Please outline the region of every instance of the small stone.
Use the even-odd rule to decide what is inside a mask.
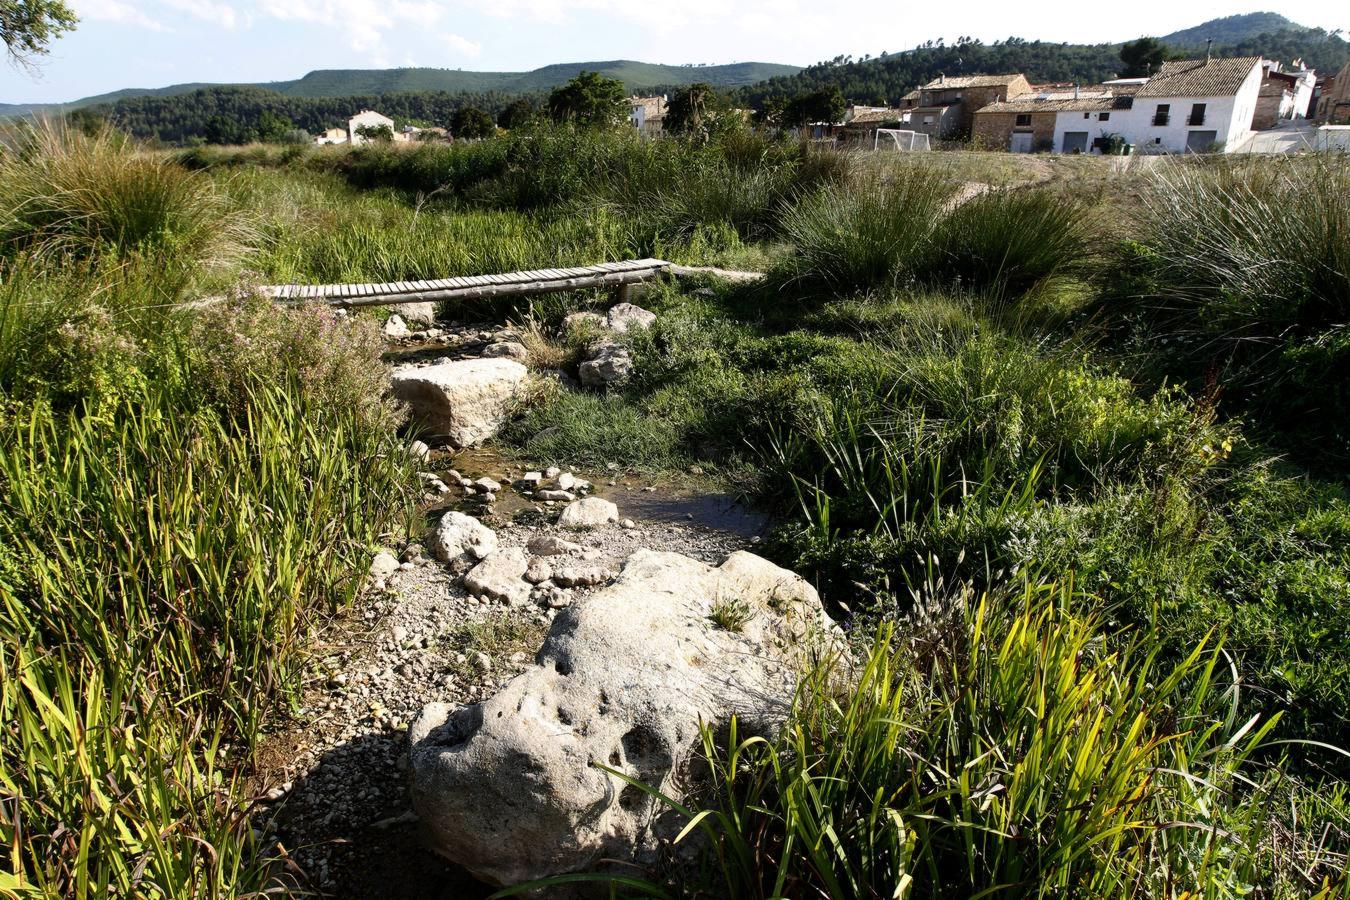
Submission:
[[[542,489],[534,493],[536,498],[543,501],[561,501],[570,502],[576,500],[576,495],[566,490]]]
[[[606,470],[611,472],[618,471],[620,467],[616,462],[607,462],[605,466]]]
[[[576,482],[575,476],[569,472],[565,472],[557,476],[557,487],[563,491],[568,491],[572,489]]]
[[[483,356],[493,358],[507,358],[523,362],[529,360],[529,352],[523,344],[515,341],[503,341],[490,344],[483,350]]]
[[[556,479],[562,474],[561,469],[555,466],[551,466],[546,469],[544,475],[545,479]]]
[[[465,575],[465,587],[472,593],[514,604],[525,603],[529,597],[530,585],[523,580],[528,564],[524,551],[518,548],[512,548],[492,553]]]
[[[630,303],[620,303],[610,309],[607,315],[607,323],[610,329],[618,333],[625,333],[634,329],[642,330],[650,327],[655,321],[657,317],[654,313]]]
[[[373,559],[369,570],[370,576],[377,581],[382,580],[399,569],[399,561],[393,554],[387,551],[380,551]]]
[[[403,318],[397,314],[392,314],[385,323],[383,327],[383,333],[387,338],[396,339],[405,338],[409,336],[411,332]]]
[[[541,556],[554,556],[578,553],[583,549],[580,545],[557,536],[548,534],[532,536],[528,542],[528,548],[531,553]]]
[[[554,582],[563,587],[592,586],[604,583],[610,580],[613,576],[608,570],[602,567],[593,565],[569,565],[560,567],[552,573]]]
[[[396,625],[391,629],[391,635],[396,645],[401,645],[405,643],[408,637],[408,631],[404,626]]]
[[[490,656],[484,652],[480,651],[476,651],[473,656],[474,662],[477,667],[485,670],[492,668],[492,660]]]
[[[601,558],[602,552],[598,549],[588,549],[582,552],[581,559],[588,561],[593,561]]]
[[[567,528],[576,528],[591,527],[618,520],[618,508],[611,502],[600,498],[592,497],[572,502],[562,510],[558,525]]]
[[[698,465],[691,465],[688,469],[689,473],[693,475],[700,476],[705,474],[704,468]]]
[[[533,584],[538,584],[549,580],[552,576],[552,567],[543,557],[533,557],[530,560],[524,575],[525,580]]]
[[[620,527],[626,530],[631,530],[636,528],[636,523],[631,519],[625,518],[620,521]]]
[[[495,493],[501,490],[501,486],[499,482],[487,477],[483,477],[476,480],[473,484],[478,488],[487,493]]]
[[[409,455],[422,462],[430,457],[430,449],[428,445],[420,440],[415,440],[409,444],[408,450]]]

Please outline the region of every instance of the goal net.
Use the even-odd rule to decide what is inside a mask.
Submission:
[[[879,129],[875,132],[874,149],[887,150],[916,151],[930,151],[929,135],[911,130],[891,129]]]

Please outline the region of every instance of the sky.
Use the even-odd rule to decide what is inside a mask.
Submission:
[[[622,59],[671,64],[758,61],[804,65],[837,56],[900,51],[930,39],[968,35],[989,42],[1011,36],[1078,43],[1113,42],[1190,27],[1213,17],[1270,9],[1270,0],[1249,5],[1177,0],[1130,0],[1126,4],[1056,0],[1022,3],[971,0],[951,6],[890,0],[459,0],[67,0],[82,19],[76,31],[58,40],[34,73],[0,64],[0,102],[60,102],[128,87],[156,87],[187,82],[258,82],[295,79],[314,69],[415,66],[496,71],[525,71],[552,63]],[[1350,31],[1350,1],[1305,0],[1283,13],[1301,24]]]

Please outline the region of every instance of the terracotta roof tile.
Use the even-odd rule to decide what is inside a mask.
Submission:
[[[1260,56],[1203,60],[1176,60],[1165,62],[1159,72],[1151,77],[1135,95],[1139,97],[1213,97],[1235,95],[1249,74],[1260,62]]]

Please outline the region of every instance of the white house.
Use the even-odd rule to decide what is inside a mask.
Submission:
[[[662,134],[663,121],[666,110],[668,97],[664,95],[646,97],[638,96],[628,98],[630,124],[641,134],[651,136]]]
[[[316,145],[342,144],[348,142],[348,134],[347,130],[339,128],[330,128],[316,136],[315,141]]]
[[[1053,150],[1066,153],[1090,153],[1117,136],[1140,153],[1235,151],[1252,132],[1252,124],[1264,73],[1259,56],[1221,59],[1176,60],[1164,63],[1162,69],[1139,87],[1127,104],[1113,104],[1111,109],[1058,111],[1053,136]]]
[[[394,127],[394,120],[375,111],[363,110],[356,115],[350,118],[348,124],[348,140],[354,144],[362,144],[367,142],[367,138],[357,132],[359,128],[377,128],[381,126],[388,127],[392,137],[396,134]]]

